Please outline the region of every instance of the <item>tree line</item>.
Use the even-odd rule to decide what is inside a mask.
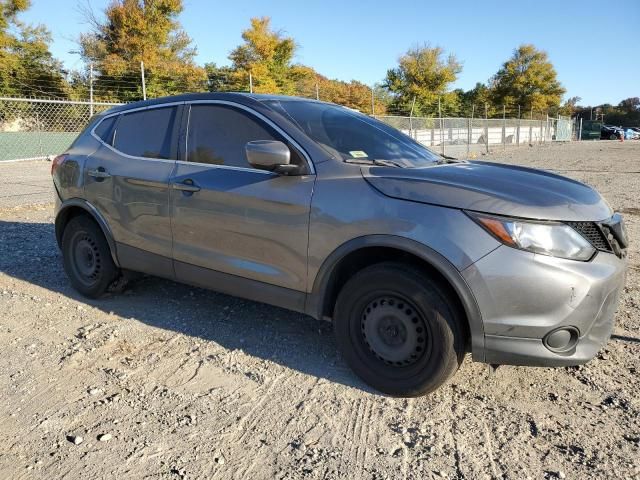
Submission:
[[[0,95],[34,96],[82,100],[89,98],[90,75],[95,101],[134,101],[142,98],[141,62],[144,66],[147,97],[156,97],[184,92],[207,91],[246,91],[315,97],[357,109],[366,113],[429,116],[433,115],[491,117],[506,115],[526,118],[543,115],[582,115],[593,107],[580,107],[578,96],[562,102],[565,91],[546,53],[529,44],[520,45],[487,82],[479,82],[472,90],[450,89],[462,70],[462,64],[456,57],[439,47],[426,44],[414,46],[398,59],[398,64],[388,70],[384,79],[372,87],[357,80],[343,81],[326,77],[309,66],[294,62],[297,47],[295,40],[272,28],[269,17],[252,18],[249,26],[242,34],[242,43],[229,53],[229,64],[220,66],[212,62],[200,67],[195,61],[196,47],[177,19],[183,8],[183,0],[114,0],[100,16],[85,8],[88,29],[78,37],[78,51],[85,67],[80,70],[67,70],[49,51],[51,36],[45,27],[27,25],[20,21],[19,14],[29,8],[31,0],[0,0]],[[606,118],[613,116],[619,123],[640,122],[640,109],[637,99],[625,99],[617,106],[598,106]]]

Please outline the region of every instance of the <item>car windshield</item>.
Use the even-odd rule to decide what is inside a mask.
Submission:
[[[430,166],[442,160],[439,156],[401,132],[375,119],[341,106],[311,101],[289,100],[264,100],[266,104],[292,121],[305,133],[333,156],[350,163],[371,163],[397,166],[405,168],[416,168]]]

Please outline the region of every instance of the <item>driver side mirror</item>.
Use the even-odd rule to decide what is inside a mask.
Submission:
[[[287,145],[280,141],[268,140],[258,140],[246,142],[245,148],[246,156],[249,164],[256,168],[275,172],[283,174],[288,174],[297,170],[299,166],[290,164],[291,153]]]

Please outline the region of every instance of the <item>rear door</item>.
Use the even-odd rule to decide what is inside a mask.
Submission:
[[[127,112],[104,119],[92,132],[101,139],[101,146],[88,160],[85,170],[85,196],[100,212],[109,224],[117,245],[118,258],[123,267],[158,275],[173,277],[171,254],[172,244],[169,210],[169,179],[176,164],[181,105],[163,105]]]
[[[244,279],[262,282],[299,292],[305,292],[306,282],[309,212],[315,178],[305,157],[277,127],[258,115],[238,105],[210,102],[185,106],[185,115],[189,115],[185,147],[185,161],[179,161],[172,179],[171,203],[173,234],[173,255],[177,280],[200,284],[215,281],[216,285],[207,285],[230,293],[243,294],[223,286],[234,284],[244,288],[236,279]],[[254,168],[247,162],[244,148],[246,143],[255,140],[278,140],[289,144],[293,161],[305,166],[306,175],[286,176]],[[222,278],[209,275],[207,271],[234,275]]]

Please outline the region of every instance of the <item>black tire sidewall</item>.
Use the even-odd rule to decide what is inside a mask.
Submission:
[[[460,324],[459,310],[449,294],[415,268],[396,264],[378,264],[363,270],[350,279],[339,294],[334,315],[334,328],[339,349],[347,362],[357,375],[374,388],[386,393],[403,396],[417,396],[433,391],[443,383],[456,371],[464,356],[464,332]],[[429,331],[430,353],[409,366],[401,367],[386,364],[375,356],[364,342],[360,329],[362,310],[373,298],[382,294],[389,294],[408,300],[418,311],[424,320]]]
[[[64,269],[72,285],[78,292],[87,297],[92,298],[98,298],[104,294],[117,275],[117,269],[111,257],[111,253],[107,242],[102,231],[95,221],[84,215],[80,215],[71,219],[64,229],[62,240],[62,252]],[[101,263],[100,273],[96,282],[90,285],[88,285],[79,278],[76,267],[74,267],[75,258],[74,253],[74,239],[80,234],[85,235],[91,238],[95,245],[97,254]]]

